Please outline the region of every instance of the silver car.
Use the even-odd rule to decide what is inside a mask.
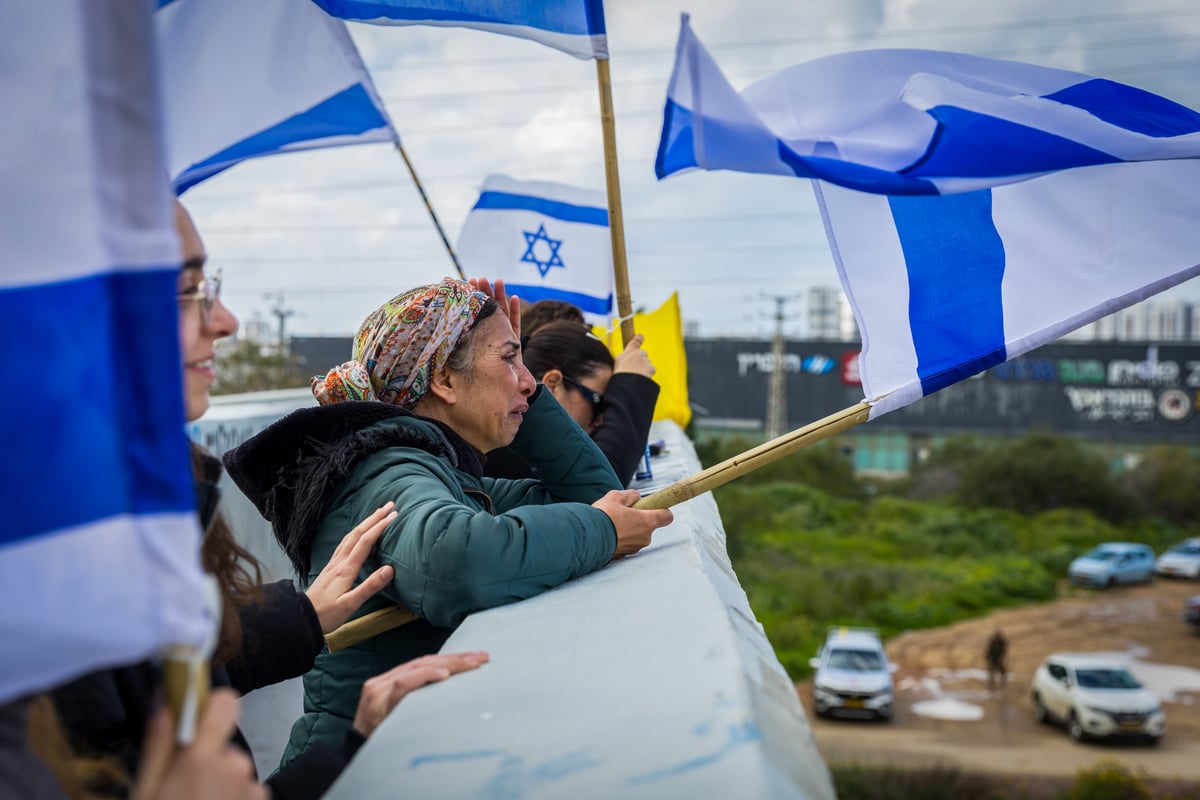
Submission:
[[[817,656],[808,662],[816,669],[813,686],[813,702],[815,713],[819,716],[837,715],[885,719],[891,719],[893,712],[893,687],[891,675],[894,667],[888,660],[878,633],[872,629],[854,628],[835,628],[830,630]]]
[[[1168,550],[1158,557],[1155,564],[1155,572],[1160,575],[1192,579],[1200,579],[1200,537],[1194,537],[1181,542]]]
[[[1159,698],[1143,686],[1119,659],[1109,656],[1086,654],[1056,654],[1048,657],[1035,672],[1032,689],[1032,701],[1035,720],[1042,722],[1056,722],[1065,726],[1071,738],[1077,741],[1094,738],[1139,737],[1155,743],[1166,733],[1166,722]]]

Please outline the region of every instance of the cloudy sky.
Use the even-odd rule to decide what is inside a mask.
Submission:
[[[807,288],[838,284],[809,182],[773,176],[696,172],[656,181],[653,166],[681,12],[690,12],[693,29],[738,89],[791,64],[837,52],[878,47],[931,48],[1025,61],[1117,79],[1200,109],[1200,4],[1178,0],[999,0],[988,3],[933,0],[610,0],[606,9],[631,286],[635,306],[653,308],[678,290],[683,314],[704,335],[765,335],[772,329],[770,296],[802,297]],[[397,292],[454,272],[398,153],[384,144],[277,156],[238,166],[191,190],[185,195],[214,263],[225,267],[225,301],[244,321],[277,322],[273,309],[282,309],[291,334],[350,334],[369,311]],[[604,189],[595,66],[532,42],[462,29],[349,26],[452,244],[488,173]],[[791,333],[802,334],[801,302],[789,302]],[[1200,299],[1195,279],[1165,296]]]

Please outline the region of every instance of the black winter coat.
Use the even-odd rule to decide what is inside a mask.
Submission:
[[[53,698],[64,729],[79,753],[121,758],[129,775],[136,775],[146,723],[158,705],[162,683],[159,669],[149,661],[134,665],[97,671],[53,691]],[[224,665],[212,665],[213,686],[230,686],[242,694],[307,673],[325,643],[317,615],[307,597],[296,589],[291,579],[264,585],[262,601],[239,609],[244,638],[241,652]],[[304,800],[320,798],[338,776],[365,739],[351,730],[338,747],[314,747],[264,782],[271,788],[273,800]],[[206,527],[217,507],[215,477],[219,475],[220,463],[211,458],[212,481],[197,485],[202,524]],[[240,731],[235,731],[234,741],[249,753],[249,747]]]
[[[608,460],[623,486],[629,485],[642,461],[660,387],[651,379],[635,373],[617,373],[612,376],[605,393],[606,408],[601,423],[590,436]],[[516,479],[537,477],[527,464],[506,447],[488,452],[483,474],[490,477]]]

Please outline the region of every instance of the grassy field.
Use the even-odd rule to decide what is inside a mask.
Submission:
[[[929,469],[937,471],[939,483],[952,488],[931,499],[916,500],[904,495],[929,495],[922,472],[900,486],[878,487],[858,481],[832,448],[821,448],[716,491],[734,568],[784,667],[798,680],[811,672],[808,663],[831,624],[877,627],[885,637],[910,629],[942,626],[998,608],[1054,599],[1071,560],[1100,542],[1117,540],[1147,543],[1159,551],[1194,532],[1188,507],[1182,522],[1145,511],[1138,498],[1074,445],[1042,436],[1023,447],[1038,467],[1023,465],[1014,444],[953,444],[953,458],[935,456]],[[1003,463],[1014,508],[1007,508],[985,473],[989,459]],[[969,480],[982,480],[989,489],[982,503],[969,495]],[[725,456],[722,451],[701,452],[708,464]],[[1095,508],[1073,507],[1092,497]],[[1029,486],[1045,480],[1050,487]],[[998,455],[1000,445],[1011,449]]]

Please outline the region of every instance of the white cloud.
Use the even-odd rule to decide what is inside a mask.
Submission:
[[[703,335],[761,333],[770,326],[759,319],[762,293],[791,294],[813,285],[835,285],[836,277],[807,183],[783,178],[702,172],[655,181],[653,171],[663,104],[683,2],[614,0],[606,8],[632,287],[635,304],[652,307],[679,289],[685,319],[696,320]],[[450,273],[450,262],[398,154],[385,145],[288,155],[240,166],[195,188],[186,196],[215,263],[224,263],[229,303],[239,315],[267,314],[266,293],[281,290],[296,313],[287,324],[296,333],[352,333],[364,315],[394,293]],[[870,47],[928,47],[1010,58],[1083,71],[1138,85],[1194,107],[1200,106],[1200,85],[1193,80],[1200,55],[1200,7],[1193,11],[1171,0],[1004,0],[984,6],[953,0],[825,0],[810,2],[699,0],[685,4],[695,29],[735,84],[741,87],[782,67],[833,52]],[[553,180],[597,188],[605,186],[594,66],[526,41],[463,29],[353,26],[352,31],[452,243],[485,175],[499,171],[516,178]],[[1184,285],[1174,294],[1200,298],[1200,286]]]

